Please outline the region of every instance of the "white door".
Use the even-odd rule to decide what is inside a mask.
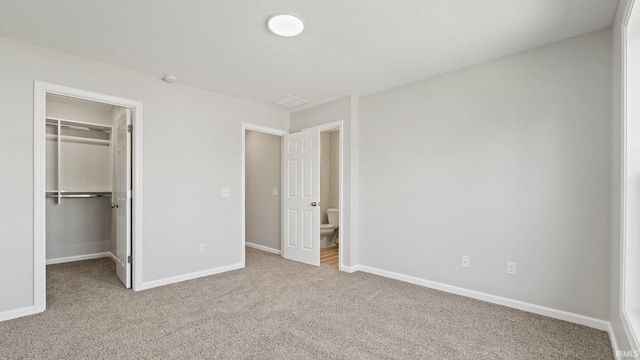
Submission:
[[[316,128],[312,128],[284,136],[283,164],[284,168],[284,191],[283,224],[284,233],[283,246],[283,254],[284,258],[301,262],[312,265],[319,266],[320,262],[320,253],[319,249],[320,241],[320,163],[319,159],[320,131]]]
[[[117,275],[127,289],[131,287],[131,223],[130,219],[131,209],[131,134],[128,129],[131,124],[131,114],[128,108],[116,122],[116,152],[115,177],[115,197],[117,234],[116,235],[116,254],[117,260],[116,269]]]

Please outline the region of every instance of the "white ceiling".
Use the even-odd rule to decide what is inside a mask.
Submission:
[[[315,105],[350,94],[364,95],[606,27],[612,24],[618,0],[234,0],[0,0],[0,35],[148,74],[159,78],[168,73],[177,74],[181,83],[285,110],[271,101],[290,95],[309,100],[308,104],[293,110]],[[276,37],[266,29],[266,20],[271,14],[282,13],[298,14],[307,26],[301,35],[291,38]]]

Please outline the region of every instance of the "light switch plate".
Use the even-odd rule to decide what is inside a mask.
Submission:
[[[278,196],[278,189],[276,188],[275,187],[272,191],[272,195],[274,196]]]

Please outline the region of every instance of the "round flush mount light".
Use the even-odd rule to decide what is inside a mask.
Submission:
[[[283,14],[275,14],[268,18],[267,25],[268,27],[274,34],[285,37],[290,37],[299,35],[303,31],[304,27],[304,22],[299,18],[293,15]]]

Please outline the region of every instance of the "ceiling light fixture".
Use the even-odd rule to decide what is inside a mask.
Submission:
[[[270,31],[277,35],[285,37],[291,37],[299,35],[304,29],[304,22],[299,18],[293,15],[281,14],[271,15],[267,21],[267,25]]]

